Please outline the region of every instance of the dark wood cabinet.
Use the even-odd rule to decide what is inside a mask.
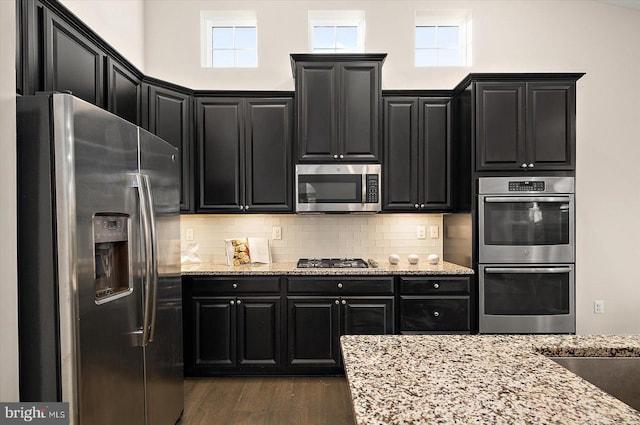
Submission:
[[[288,365],[294,367],[336,367],[341,365],[340,348],[340,336],[346,334],[394,334],[395,317],[393,289],[393,279],[378,277],[334,277],[297,277],[287,279],[288,294],[297,294],[287,297],[288,325]],[[315,295],[296,295],[303,294],[317,293]]]
[[[476,171],[503,170],[571,170],[575,168],[575,81],[537,81],[477,82],[475,87],[476,133]]]
[[[279,278],[232,278],[190,277],[183,279],[185,337],[185,370],[188,375],[202,375],[222,373],[226,370],[242,370],[248,373],[258,373],[281,366],[282,346],[282,323],[281,298],[279,292]]]
[[[196,99],[197,140],[199,165],[199,212],[287,212],[292,210],[292,167],[291,154],[292,132],[292,98],[245,98],[204,97]]]
[[[297,160],[322,162],[339,161],[378,161],[381,129],[381,67],[386,55],[291,55],[296,88],[297,106]]]
[[[384,158],[383,163],[384,173],[383,211],[446,211],[451,208],[451,146],[450,123],[450,100],[445,98],[400,97],[384,97]]]
[[[107,57],[106,61],[107,67],[107,87],[106,91],[107,95],[107,110],[137,125],[141,125],[141,104],[142,82],[137,76],[112,58]]]
[[[400,291],[400,332],[404,334],[419,333],[471,333],[471,307],[470,298],[471,290],[469,277],[455,277],[400,277],[399,287]]]
[[[43,29],[42,33],[44,53],[44,91],[70,92],[75,96],[88,102],[99,106],[104,107],[104,63],[106,56],[104,51],[47,8],[43,8]]]
[[[190,94],[158,85],[154,83],[144,83],[143,88],[143,108],[147,113],[143,115],[142,126],[179,149],[181,167],[180,182],[180,208],[182,212],[192,212],[194,208],[193,201],[193,174],[192,121],[192,98]]]

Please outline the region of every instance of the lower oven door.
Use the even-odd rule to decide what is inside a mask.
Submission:
[[[479,265],[479,333],[575,333],[575,281],[573,264],[511,265],[498,264],[493,265]]]

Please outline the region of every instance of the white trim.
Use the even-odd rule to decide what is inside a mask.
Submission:
[[[353,26],[357,27],[357,45],[355,49],[351,50],[340,50],[343,52],[365,52],[365,12],[360,10],[308,10],[308,51],[314,53],[314,27],[321,26],[331,26],[335,27],[344,26]]]

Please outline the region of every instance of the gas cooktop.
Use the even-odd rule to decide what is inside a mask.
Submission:
[[[368,268],[368,264],[365,260],[358,258],[325,258],[305,259],[303,258],[298,260],[297,265],[298,268]]]

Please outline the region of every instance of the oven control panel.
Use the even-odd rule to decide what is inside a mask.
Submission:
[[[509,192],[545,192],[545,181],[508,181],[508,188]]]

